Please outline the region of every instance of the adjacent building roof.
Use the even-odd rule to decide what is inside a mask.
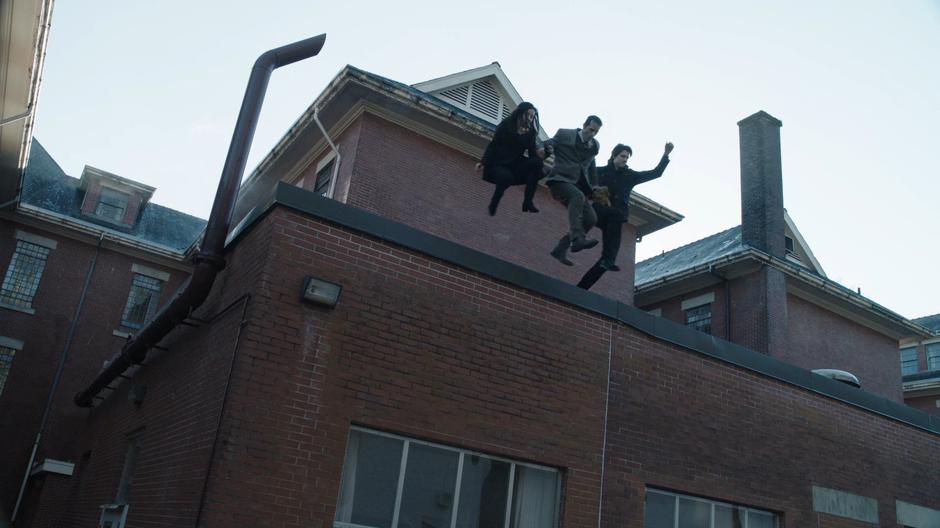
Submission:
[[[926,316],[919,318],[913,319],[913,322],[922,326],[929,329],[934,332],[940,332],[940,314],[936,314],[932,315]]]
[[[736,226],[731,228],[640,262],[636,264],[636,274],[635,283],[638,287],[656,280],[662,277],[675,274],[744,251],[745,247],[741,240],[741,226]]]
[[[94,218],[81,214],[81,206],[85,192],[79,179],[67,175],[37,140],[33,139],[30,158],[25,170],[24,183],[20,204],[27,209],[38,209],[109,233],[119,238],[123,238],[137,242],[169,249],[177,253],[183,253],[199,236],[206,224],[204,220],[167,207],[147,202],[143,206],[136,223],[124,229],[118,226],[96,222]]]

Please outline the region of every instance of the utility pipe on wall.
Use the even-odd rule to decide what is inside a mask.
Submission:
[[[150,348],[158,344],[165,336],[204,302],[218,273],[225,266],[224,247],[238,191],[269,79],[274,69],[317,55],[323,47],[326,35],[323,34],[270,50],[259,56],[253,66],[239,113],[200,251],[194,257],[195,267],[188,283],[155,316],[152,320],[125,344],[117,358],[85,389],[73,398],[77,406],[90,407],[98,393],[130,367],[144,361]]]

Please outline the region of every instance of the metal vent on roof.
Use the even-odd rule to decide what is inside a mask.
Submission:
[[[442,91],[437,94],[441,98],[449,100],[463,106],[467,106],[467,101],[469,93],[469,85],[464,85]]]
[[[470,108],[498,122],[502,103],[502,99],[497,91],[488,80],[483,80],[475,82],[471,85],[470,98]]]

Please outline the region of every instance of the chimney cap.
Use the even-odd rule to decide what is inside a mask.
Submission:
[[[782,121],[772,116],[766,112],[761,110],[743,119],[737,123],[739,127],[740,126],[747,123],[751,121],[764,121],[772,125],[775,125],[782,128]]]

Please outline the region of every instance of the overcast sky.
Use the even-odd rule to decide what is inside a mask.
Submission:
[[[644,169],[655,165],[667,139],[677,146],[665,176],[636,190],[685,216],[682,222],[646,237],[637,247],[640,260],[740,224],[737,121],[761,109],[781,120],[785,206],[830,278],[905,316],[916,317],[940,312],[940,206],[940,133],[940,0],[799,0],[787,2],[721,1],[593,1],[575,9],[573,2],[457,2],[185,1],[84,0],[56,1],[34,134],[69,175],[79,176],[85,163],[157,187],[154,201],[205,218],[211,204],[251,64],[265,50],[321,33],[329,35],[320,57],[277,70],[272,77],[248,166],[250,171],[345,64],[411,84],[498,61],[521,95],[538,105],[545,130],[576,126],[591,112],[606,121],[598,137],[605,152],[619,141],[634,146],[633,168]]]

